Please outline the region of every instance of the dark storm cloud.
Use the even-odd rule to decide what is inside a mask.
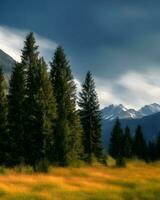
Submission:
[[[65,49],[69,57],[76,77],[82,80],[87,70],[91,70],[97,79],[102,79],[115,82],[114,80],[132,71],[142,74],[149,70],[158,70],[160,65],[160,1],[154,0],[91,0],[35,0],[17,0],[13,1],[5,0],[1,0],[0,15],[0,25],[4,25],[21,29],[32,30],[41,35],[62,45]],[[124,91],[126,95],[128,89],[123,86],[118,90],[119,86],[114,85],[114,92],[118,95],[118,91]]]
[[[157,48],[157,43],[160,44],[160,11],[160,1],[127,1],[123,0],[119,1],[90,0],[86,1],[82,0],[77,1],[73,0],[67,1],[54,1],[48,0],[44,1],[40,0],[36,1],[26,0],[7,1],[1,0],[1,6],[0,19],[2,24],[14,27],[33,30],[42,35],[51,39],[64,46],[71,59],[75,73],[79,76],[84,73],[89,69],[99,76],[106,76],[111,77],[128,70],[135,68],[141,70],[152,65],[159,63],[160,45]],[[155,36],[158,41],[153,40]]]

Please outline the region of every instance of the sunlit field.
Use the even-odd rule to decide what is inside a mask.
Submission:
[[[13,170],[9,169],[1,170],[0,183],[0,200],[63,200],[108,200],[136,200],[140,199],[159,200],[160,198],[160,163],[148,164],[138,161],[131,162],[129,162],[126,168],[116,168],[112,166],[107,167],[98,165],[90,167],[85,166],[80,168],[57,168],[51,167],[49,173],[45,174],[39,173],[33,173],[32,170],[23,168],[21,172],[18,168]]]

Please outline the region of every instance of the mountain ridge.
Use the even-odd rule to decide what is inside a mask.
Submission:
[[[153,104],[146,105],[137,110],[133,109],[134,108],[129,108],[129,109],[125,107],[125,106],[121,104],[117,105],[112,104],[106,107],[101,110],[102,115],[102,119],[105,120],[113,120],[117,118],[122,119],[133,119],[142,118],[142,117],[154,114],[158,112],[160,112],[160,105],[156,103],[151,103]]]
[[[128,125],[131,130],[131,134],[134,135],[137,125],[141,125],[143,130],[144,136],[148,141],[151,140],[155,140],[157,136],[160,132],[160,105],[156,103],[151,104],[143,106],[143,107],[137,110],[133,109],[129,109],[124,106],[121,104],[117,105],[113,105],[113,104],[101,110],[102,114],[102,136],[103,146],[107,148],[111,132],[113,128],[116,119],[119,118],[121,125],[123,129]]]

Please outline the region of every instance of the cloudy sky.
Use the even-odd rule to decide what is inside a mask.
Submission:
[[[0,48],[11,55],[14,59],[19,60],[20,50],[23,46],[23,41],[26,34],[30,31],[35,32],[38,43],[40,47],[41,54],[49,61],[57,45],[63,46],[70,61],[72,69],[78,83],[83,81],[86,71],[91,70],[96,82],[100,102],[102,107],[112,103],[117,104],[121,103],[129,107],[139,108],[145,104],[149,104],[155,102],[160,104],[160,11],[160,1],[156,0],[77,0],[17,0],[13,1],[5,0],[1,0],[0,5]]]

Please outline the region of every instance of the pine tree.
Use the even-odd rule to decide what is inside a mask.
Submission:
[[[134,137],[133,148],[134,155],[141,159],[147,160],[147,145],[143,135],[142,127],[140,125],[138,126],[137,127],[136,132]]]
[[[109,148],[109,153],[112,157],[116,159],[116,166],[119,167],[125,167],[126,163],[125,164],[124,153],[124,136],[119,119],[117,119],[113,128],[110,139]]]
[[[156,143],[152,141],[149,141],[147,147],[147,151],[148,149],[147,154],[149,161],[155,161],[156,159]]]
[[[56,107],[55,100],[53,94],[51,83],[49,79],[46,66],[42,58],[41,60],[38,61],[36,66],[32,66],[28,73],[27,86],[28,96],[27,94],[26,105],[27,109],[26,114],[26,130],[29,135],[28,142],[27,140],[27,145],[29,149],[28,156],[28,163],[34,166],[43,159],[47,158],[51,161],[53,161],[54,155],[54,126],[56,115]]]
[[[56,106],[52,88],[51,82],[49,78],[46,65],[43,59],[39,59],[38,54],[38,47],[35,40],[33,33],[30,33],[27,37],[25,42],[25,46],[22,52],[22,64],[26,71],[26,75],[25,79],[26,81],[25,88],[26,86],[25,109],[25,142],[24,146],[25,150],[25,163],[35,166],[39,162],[47,157],[50,161],[53,160],[54,155],[54,126],[56,115]]]
[[[6,88],[6,84],[3,73],[2,68],[0,68],[0,164],[6,164],[6,160],[8,157],[8,140],[7,123],[7,105]]]
[[[159,160],[160,158],[160,133],[159,133],[156,139],[155,144],[156,158],[157,159]]]
[[[22,51],[22,54],[21,58],[23,66],[24,67],[26,67],[26,71],[27,71],[29,67],[33,66],[37,62],[39,53],[38,50],[38,45],[37,47],[36,42],[33,32],[31,32],[26,36],[26,40],[24,42],[24,47]]]
[[[110,139],[109,148],[109,153],[112,157],[116,159],[123,156],[123,147],[124,149],[123,142],[123,137],[124,139],[123,131],[121,127],[121,125],[119,119],[117,119],[113,128]]]
[[[102,156],[103,156],[102,152],[101,135],[101,114],[99,108],[99,104],[97,95],[95,89],[95,83],[90,72],[87,72],[85,80],[82,86],[82,92],[80,92],[79,96],[79,100],[78,104],[80,109],[79,110],[81,122],[83,129],[83,138],[84,152],[86,156],[87,161],[91,162],[93,156],[94,157],[100,161],[102,160]]]
[[[81,138],[82,131],[81,130],[80,122],[76,109],[76,88],[71,71],[70,67],[63,50],[62,47],[58,47],[55,52],[54,58],[50,64],[51,66],[51,74],[50,74],[54,92],[55,94],[57,106],[57,115],[56,138],[56,159],[58,164],[61,165],[71,165],[78,161],[80,159],[82,151]]]
[[[132,146],[133,144],[131,136],[129,127],[127,126],[126,126],[124,134],[123,143],[123,152],[124,150],[123,154],[124,152],[124,157],[129,158],[133,157],[132,156]]]
[[[33,148],[34,144],[34,142],[36,146],[36,143],[40,145],[37,140],[35,141],[34,136],[36,127],[32,127],[35,126],[30,122],[36,120],[32,112],[34,112],[36,108],[35,105],[31,104],[31,99],[34,99],[34,92],[35,86],[34,75],[34,71],[36,68],[38,61],[38,54],[39,56],[38,47],[35,40],[34,35],[32,32],[27,35],[25,42],[24,40],[24,47],[22,51],[21,62],[23,67],[25,71],[25,99],[24,108],[25,112],[24,121],[24,130],[25,130],[24,134],[24,138],[25,142],[24,144],[25,162],[28,164],[35,164],[33,163],[37,161],[35,160],[34,162],[35,156],[32,155],[37,151],[37,150]],[[37,154],[39,153],[40,154],[38,151]]]
[[[52,87],[51,81],[48,74],[47,69],[46,63],[45,63],[43,58],[42,57],[39,61],[37,68],[39,68],[37,70],[38,76],[36,77],[37,79],[38,89],[36,93],[36,103],[38,104],[40,113],[40,120],[41,124],[40,128],[41,133],[43,136],[44,137],[43,144],[44,157],[50,161],[51,162],[53,162],[55,158],[55,154],[54,156],[56,150],[55,147],[55,132],[56,112],[56,103]]]
[[[16,63],[15,67],[13,68],[11,76],[10,83],[8,98],[8,117],[9,127],[10,147],[10,153],[11,157],[10,164],[13,165],[19,164],[24,161],[24,114],[24,110],[25,90],[25,82],[24,69],[22,64],[20,63]]]

